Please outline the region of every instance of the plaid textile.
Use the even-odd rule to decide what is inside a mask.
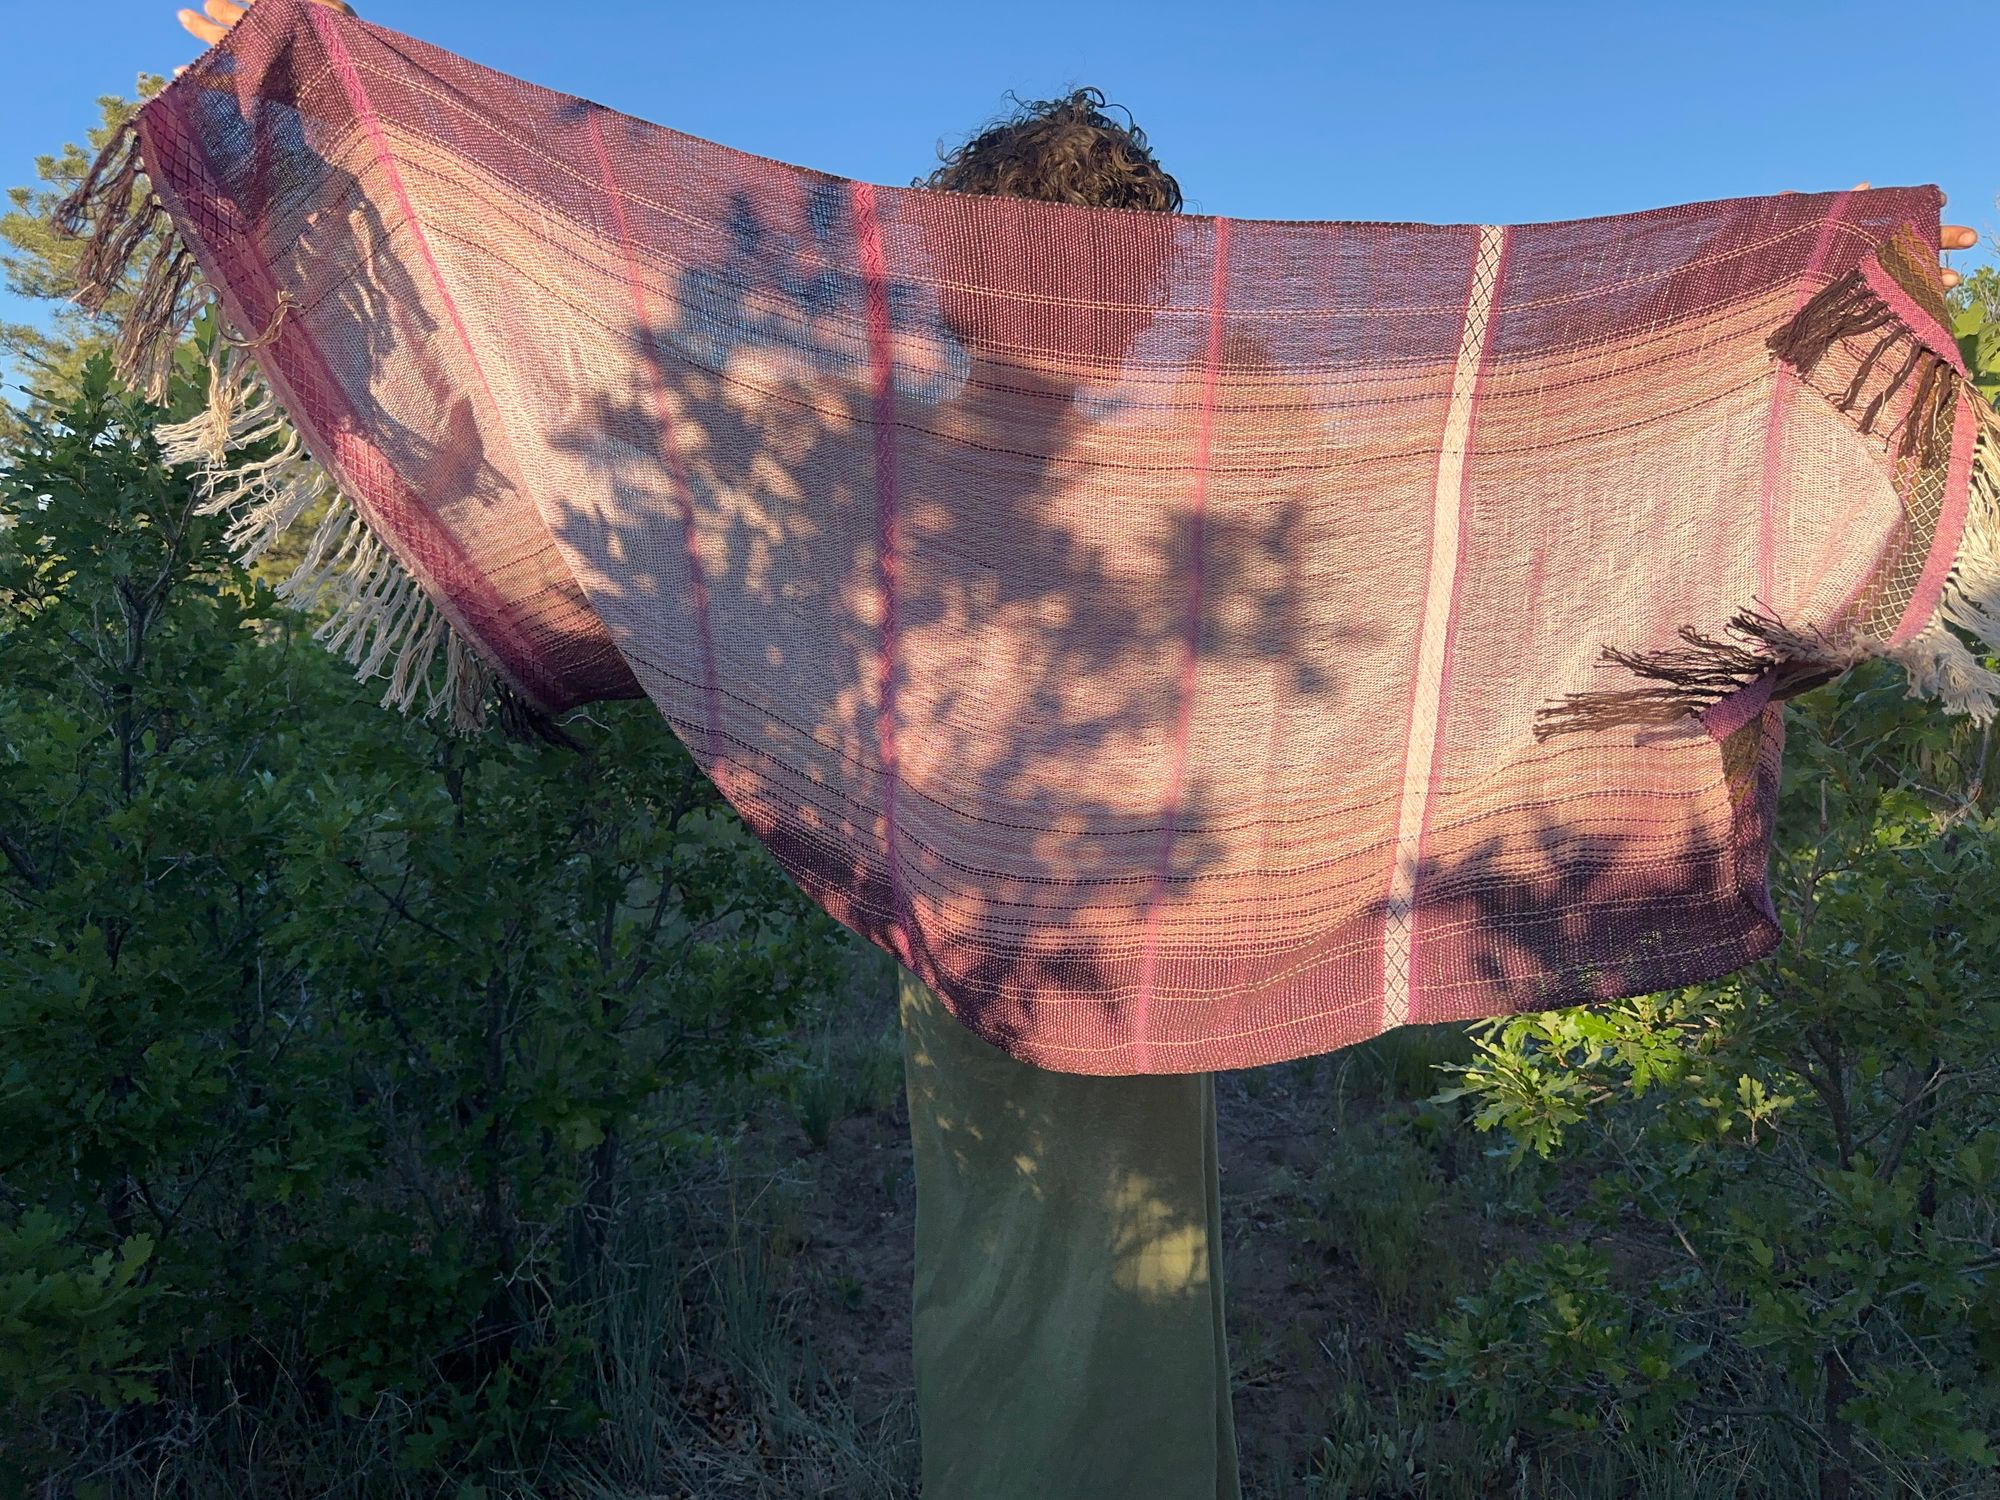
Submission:
[[[1786,696],[1871,655],[1891,655],[1948,708],[1990,717],[1999,684],[1944,624],[1991,625],[1995,443],[1942,320],[1934,186],[1739,199],[1524,226],[1230,221],[869,186],[731,150],[518,80],[305,0],[268,0],[145,108],[77,201],[102,212],[84,278],[107,284],[139,242],[131,223],[170,224],[126,349],[143,372],[211,294],[234,332],[209,413],[166,434],[178,455],[199,455],[248,555],[320,496],[339,493],[294,593],[339,601],[332,638],[403,703],[559,733],[554,716],[595,699],[646,696],[792,877],[833,915],[897,956],[978,1036],[1046,1069],[1101,1074],[1231,1068],[1332,1050],[1388,1028],[1640,993],[1726,974],[1779,943],[1766,877]],[[142,168],[160,201],[122,220]]]

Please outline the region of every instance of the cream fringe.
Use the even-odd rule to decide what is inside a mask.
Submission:
[[[390,679],[383,705],[428,716],[444,711],[449,728],[469,735],[486,727],[490,709],[504,733],[575,745],[554,722],[515,693],[450,624],[312,459],[260,376],[250,352],[271,341],[294,304],[282,291],[270,325],[255,337],[218,336],[210,347],[208,403],[198,417],[155,429],[166,459],[199,467],[197,510],[228,515],[227,543],[240,562],[253,563],[288,528],[331,496],[332,504],[312,538],[303,564],[276,588],[280,597],[302,611],[330,599],[334,613],[313,634],[355,666],[360,681],[381,673]],[[121,315],[115,360],[120,374],[156,401],[164,396],[177,348],[203,308],[218,305],[160,199],[145,182],[136,114],[112,131],[87,173],[54,211],[56,230],[79,241],[76,302],[99,313],[122,288],[133,291]]]
[[[1971,403],[1979,421],[1963,534],[1937,608],[1923,630],[1906,642],[1881,654],[1900,664],[1909,679],[1909,697],[1938,699],[1947,713],[1969,715],[1977,725],[1987,726],[2000,710],[2000,675],[1984,666],[1960,638],[1946,628],[1948,622],[1973,634],[1989,652],[2000,653],[2000,415],[1968,384],[1961,387],[1958,399]]]
[[[390,680],[382,705],[428,718],[443,711],[453,731],[473,735],[486,727],[488,695],[496,688],[492,673],[309,454],[245,351],[249,343],[218,338],[211,353],[209,399],[203,411],[187,421],[161,424],[154,433],[169,464],[199,464],[197,514],[228,514],[227,545],[240,563],[251,564],[287,529],[330,496],[331,501],[298,566],[274,588],[279,598],[302,613],[329,601],[333,612],[314,632],[314,638],[355,666],[358,681],[385,674]],[[241,456],[274,443],[276,447],[262,457]],[[432,671],[441,655],[443,672]]]

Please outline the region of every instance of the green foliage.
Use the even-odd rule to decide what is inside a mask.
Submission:
[[[150,1398],[153,1393],[139,1360],[140,1342],[133,1327],[144,1303],[159,1296],[159,1286],[138,1281],[155,1245],[150,1235],[139,1234],[94,1255],[68,1238],[63,1223],[42,1209],[30,1209],[0,1235],[0,1388],[22,1404],[38,1403],[77,1389],[106,1406]]]
[[[1435,1091],[1441,1068],[1468,1060],[1473,1050],[1464,1026],[1453,1023],[1397,1027],[1351,1049],[1359,1086],[1378,1099],[1421,1099]]]
[[[1985,266],[1974,272],[1957,290],[1954,330],[1961,352],[1979,390],[1990,401],[2000,405],[2000,268]]]
[[[1609,1420],[1621,1430],[1648,1437],[1668,1433],[1682,1404],[1699,1390],[1687,1367],[1706,1352],[1702,1344],[1678,1342],[1648,1307],[1612,1287],[1610,1257],[1600,1247],[1551,1243],[1531,1261],[1509,1260],[1501,1265],[1484,1291],[1463,1298],[1435,1332],[1412,1340],[1428,1357],[1423,1376],[1460,1396],[1460,1407],[1496,1442],[1522,1427],[1594,1433]]]
[[[901,1043],[898,1030],[893,1026],[886,1031],[861,1029],[836,1023],[819,1025],[798,1068],[791,1075],[787,1085],[794,1115],[815,1151],[827,1147],[834,1125],[863,1111],[885,1112],[892,1107],[903,1086]]]
[[[1490,1418],[1500,1392],[1528,1412],[1587,1428],[1614,1420],[1642,1431],[1670,1404],[1691,1401],[1729,1413],[1760,1412],[1814,1429],[1828,1474],[1920,1456],[1945,1474],[1990,1465],[2000,1261],[2000,1117],[1992,1085],[2000,1075],[1999,875],[1990,810],[1991,735],[1910,704],[1890,670],[1871,668],[1793,707],[1777,872],[1787,942],[1775,955],[1721,983],[1584,1010],[1514,1018],[1478,1027],[1480,1055],[1440,1100],[1465,1099],[1479,1128],[1504,1131],[1515,1159],[1528,1151],[1596,1170],[1583,1216],[1614,1236],[1648,1225],[1674,1253],[1651,1258],[1620,1286],[1607,1279],[1608,1264],[1562,1250],[1508,1269],[1428,1342],[1429,1372]]]
[[[1830,1473],[1896,1457],[1926,1457],[1940,1472],[1991,1465],[2000,1243],[2000,1121],[1991,1084],[2000,1074],[2000,916],[1993,822],[1985,804],[1991,736],[1910,706],[1885,668],[1794,708],[1777,868],[1788,941],[1773,957],[1719,984],[1582,1011],[1512,1018],[1480,1027],[1480,1055],[1439,1099],[1465,1098],[1479,1127],[1503,1130],[1515,1157],[1529,1151],[1599,1168],[1583,1213],[1610,1235],[1647,1224],[1679,1253],[1655,1259],[1622,1286],[1566,1250],[1509,1269],[1426,1344],[1431,1373],[1491,1417],[1498,1391],[1544,1420],[1645,1425],[1685,1400],[1814,1426]]]
[[[841,936],[749,838],[647,703],[599,705],[589,756],[492,740],[466,742],[384,711],[223,548],[221,519],[192,515],[189,476],[163,467],[148,432],[163,413],[119,387],[98,354],[0,469],[0,1036],[0,1478],[24,1481],[97,1430],[138,1453],[219,1409],[300,1403],[382,1461],[478,1483],[593,1427],[588,1311],[632,1173],[711,1140],[715,1122],[674,1106],[732,1080],[775,1080],[790,1057],[785,1026],[843,964]],[[358,1473],[298,1473],[301,1493],[366,1492]]]
[[[1396,1391],[1387,1420],[1364,1401],[1357,1386],[1349,1384],[1325,1414],[1325,1430],[1305,1480],[1304,1493],[1312,1500],[1393,1500],[1420,1496],[1427,1500],[1468,1500],[1517,1490],[1500,1488],[1515,1476],[1511,1438],[1490,1451],[1479,1449],[1475,1438],[1439,1409],[1438,1400],[1419,1385]]]

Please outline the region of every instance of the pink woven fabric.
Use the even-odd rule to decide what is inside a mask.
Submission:
[[[1655,651],[1757,604],[1800,630],[1865,625],[1893,645],[1931,620],[1963,527],[1975,414],[1944,406],[1938,455],[1899,456],[1897,432],[1939,409],[1891,357],[1861,369],[1883,330],[1835,338],[1810,367],[1773,354],[1771,336],[1850,271],[1933,301],[1906,247],[1937,244],[1934,187],[1703,202],[1612,218],[1511,226],[1249,221],[1100,210],[863,185],[734,151],[524,82],[303,0],[268,0],[139,115],[146,171],[238,331],[258,335],[261,369],[311,451],[458,632],[522,698],[547,711],[644,693],[764,843],[816,902],[913,969],[975,1033],[1040,1066],[1089,1074],[1207,1070],[1312,1055],[1405,1023],[1476,1017],[1655,990],[1726,974],[1780,941],[1765,880],[1783,725],[1768,673],[1675,722],[1535,735],[1538,710],[1618,679],[1601,650]],[[1955,380],[1958,355],[1913,301],[1901,325]]]

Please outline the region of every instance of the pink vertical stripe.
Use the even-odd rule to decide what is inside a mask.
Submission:
[[[1782,428],[1791,397],[1800,379],[1790,364],[1778,360],[1767,421],[1759,506],[1759,579],[1756,599],[1768,612],[1777,610],[1772,598],[1775,540],[1773,504],[1781,470]],[[1821,289],[1818,283],[1838,222],[1852,196],[1852,190],[1839,193],[1830,205],[1813,250],[1801,275],[1792,310],[1794,316]]]
[[[730,793],[729,769],[721,743],[721,700],[711,621],[710,600],[698,544],[696,518],[685,467],[674,437],[674,414],[658,361],[663,357],[653,332],[647,299],[631,239],[623,202],[601,134],[601,107],[594,106],[586,118],[586,126],[614,216],[636,318],[638,335],[651,353],[647,362],[651,398],[660,432],[660,448],[681,520],[696,618],[706,700],[705,742],[707,759],[704,769],[726,796]]]
[[[897,806],[898,779],[894,671],[897,655],[899,558],[895,537],[897,500],[893,373],[886,265],[873,185],[851,181],[849,188],[857,235],[872,370],[877,508],[877,558],[882,607],[878,652],[876,734],[881,771],[885,863],[895,909],[895,952],[906,967],[916,968],[910,902],[903,882],[898,849]]]
[[[1169,785],[1162,806],[1162,833],[1146,910],[1144,940],[1131,1028],[1136,1072],[1148,1071],[1148,1024],[1155,983],[1159,926],[1185,779],[1187,751],[1199,655],[1204,596],[1205,516],[1210,476],[1210,455],[1216,390],[1221,353],[1230,239],[1230,220],[1214,218],[1212,287],[1201,408],[1196,440],[1192,530],[1184,647],[1178,690],[1179,697],[1170,753]]]
[[[1489,374],[1489,366],[1514,239],[1512,227],[1502,227],[1499,252],[1492,273],[1493,280],[1467,416],[1467,429],[1459,464],[1457,546],[1444,637],[1436,719],[1432,731],[1434,743],[1443,744],[1449,708],[1453,673],[1453,655],[1463,580],[1461,569],[1466,550],[1471,497],[1469,476]],[[1420,880],[1411,893],[1408,970],[1408,1023],[1422,1023],[1422,925],[1418,919],[1422,895]],[[1413,858],[1419,873],[1435,804],[1438,773],[1434,754],[1426,780],[1425,802]]]

